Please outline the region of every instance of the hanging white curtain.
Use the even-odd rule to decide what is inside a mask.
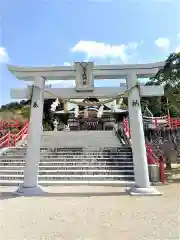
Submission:
[[[97,116],[99,118],[101,118],[103,113],[104,105],[101,105],[98,111]]]
[[[85,107],[84,112],[84,118],[88,118],[88,107]]]
[[[58,97],[55,101],[55,102],[52,103],[51,107],[51,111],[55,112],[53,111],[55,111],[57,107],[60,103],[58,99]]]
[[[120,98],[118,104],[118,105],[120,108],[123,102],[123,98]]]
[[[79,107],[78,104],[75,108],[74,113],[76,119],[79,115]]]
[[[114,100],[111,104],[111,110],[112,112],[116,112],[117,110],[116,100]]]

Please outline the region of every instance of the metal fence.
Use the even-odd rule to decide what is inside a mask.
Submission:
[[[150,144],[150,145],[152,148],[154,153],[158,156],[162,155],[166,158],[170,158],[172,163],[175,163],[180,164],[180,128],[174,128],[176,129],[167,128],[166,126],[162,126],[156,129],[150,129],[145,127],[144,130],[146,143]]]
[[[167,116],[162,116],[164,117],[143,117],[144,130],[145,140],[147,144],[151,147],[154,153],[158,156],[164,156],[167,160],[167,158],[170,159],[171,163],[178,164],[180,164],[180,119],[176,118],[171,118]],[[124,131],[130,136],[130,132],[129,123],[128,119],[124,119],[123,123],[124,127]]]

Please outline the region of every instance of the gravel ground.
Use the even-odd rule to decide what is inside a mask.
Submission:
[[[94,187],[89,186],[59,187],[50,187],[46,188],[50,194],[45,197],[12,197],[11,192],[16,188],[10,187],[1,187],[0,200],[0,239],[3,240],[95,240],[142,240],[146,239],[151,240],[161,240],[171,239],[176,240],[180,239],[180,219],[178,220],[178,214],[180,218],[180,190],[178,183],[169,185],[156,187],[163,193],[163,196],[153,197],[133,197],[127,196],[124,192],[124,188],[116,187]]]

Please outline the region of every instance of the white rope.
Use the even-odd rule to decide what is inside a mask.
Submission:
[[[64,99],[54,94],[35,85],[32,85],[33,88],[36,88],[45,93],[47,93],[57,99],[56,100],[54,103],[53,107],[51,106],[54,110],[55,105],[56,107],[58,102],[59,105],[60,101],[64,102],[65,101],[66,101],[70,103],[71,103],[81,106],[94,106],[94,103],[76,102],[78,101],[71,100],[71,97],[67,98],[69,99]],[[137,84],[132,87],[124,91],[125,92],[117,95],[118,96],[113,97],[109,97],[109,99],[102,101],[96,102],[96,105],[100,106],[101,105],[105,105],[103,104],[109,103],[111,102],[117,98],[119,98],[125,95],[125,93],[128,93],[133,89],[137,87],[138,88],[140,87],[138,83],[135,83]]]
[[[88,109],[86,105],[84,112],[84,118],[88,118]]]
[[[74,114],[76,119],[77,117],[78,119],[79,113],[79,108],[78,104],[75,108]]]
[[[60,104],[59,99],[57,97],[56,101],[51,104],[51,111],[53,111],[54,112],[59,104]]]
[[[98,111],[97,116],[99,118],[101,118],[103,113],[104,107],[104,105],[101,105]]]

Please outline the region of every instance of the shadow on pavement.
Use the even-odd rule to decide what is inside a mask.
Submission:
[[[57,193],[52,192],[48,192],[41,194],[43,195],[37,196],[24,196],[14,195],[14,193],[12,192],[0,192],[0,200],[13,199],[13,198],[22,197],[85,197],[83,198],[90,197],[94,197],[98,196],[101,197],[108,196],[106,197],[115,196],[122,196],[129,195],[125,192],[120,192],[116,191],[118,192],[75,192],[71,193],[61,192],[62,193],[55,192]]]
[[[17,198],[18,196],[13,195],[13,192],[0,192],[0,201],[3,200]]]

